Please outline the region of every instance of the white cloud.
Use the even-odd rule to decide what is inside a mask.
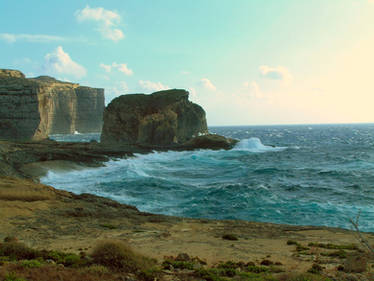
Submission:
[[[45,59],[43,67],[45,72],[49,74],[56,75],[70,75],[76,78],[80,78],[86,75],[86,69],[71,59],[70,55],[63,50],[62,46],[58,46],[54,51],[45,55]]]
[[[275,67],[271,67],[266,65],[263,65],[259,67],[259,68],[261,75],[265,78],[275,80],[282,80],[285,84],[289,84],[292,82],[293,78],[293,77],[286,67],[279,66]]]
[[[202,78],[199,82],[199,85],[211,91],[216,91],[216,87],[210,80],[206,78]]]
[[[45,43],[52,42],[63,41],[66,39],[65,38],[58,36],[47,35],[41,34],[18,34],[4,33],[0,33],[0,39],[9,43],[14,43],[18,41],[32,42],[35,43]]]
[[[133,74],[133,71],[132,70],[128,68],[127,64],[118,64],[114,62],[112,65],[113,67],[117,68],[117,70],[129,76]]]
[[[108,73],[112,71],[113,68],[116,69],[121,72],[128,76],[130,76],[134,73],[133,72],[130,68],[129,69],[126,63],[119,64],[115,62],[114,62],[110,65],[106,65],[102,63],[101,62],[100,67],[104,69]]]
[[[102,68],[106,71],[104,72],[109,72],[107,73],[111,72],[112,66],[110,65],[106,65],[102,63],[100,65],[101,69]]]
[[[245,82],[243,85],[245,89],[249,91],[250,98],[251,97],[259,99],[264,98],[264,95],[259,86],[257,82],[255,81],[251,81],[253,82]]]
[[[158,91],[170,89],[170,87],[162,84],[161,82],[157,82],[147,81],[139,80],[139,84],[143,89],[151,91]]]
[[[110,91],[116,96],[123,94],[125,94],[129,89],[127,83],[124,81],[120,81],[114,87],[107,89]]]
[[[93,21],[97,23],[97,29],[101,34],[105,38],[116,42],[124,38],[124,34],[122,30],[117,27],[121,23],[121,18],[119,14],[113,11],[104,9],[105,8],[99,7],[95,8],[91,8],[87,5],[83,10],[77,10],[75,13],[76,19],[77,17],[78,22],[89,21]]]

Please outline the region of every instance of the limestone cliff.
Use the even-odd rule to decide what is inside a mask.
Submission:
[[[101,142],[115,144],[123,143],[130,144],[145,144],[165,146],[166,145],[185,143],[192,138],[200,134],[204,134],[208,132],[205,112],[202,107],[189,101],[188,98],[189,93],[184,90],[170,90],[157,92],[150,95],[140,94],[124,95],[116,98],[108,105],[104,112],[104,123],[101,138]]]
[[[48,135],[57,133],[92,132],[100,132],[102,125],[102,117],[104,106],[104,90],[79,86],[78,84],[59,81],[51,77],[45,76],[30,79],[26,79],[24,75],[20,72],[15,70],[0,70],[0,139],[13,139],[18,140],[41,139],[48,137]]]

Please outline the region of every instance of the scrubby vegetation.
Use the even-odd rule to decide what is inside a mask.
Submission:
[[[54,280],[69,281],[91,281],[138,280],[142,281],[169,280],[186,280],[227,281],[231,280],[240,281],[315,281],[354,280],[346,277],[344,272],[361,272],[366,270],[366,264],[362,263],[362,258],[346,258],[347,251],[354,251],[353,246],[348,249],[340,245],[319,247],[330,251],[320,255],[324,257],[345,259],[344,263],[336,267],[336,272],[341,272],[339,279],[333,279],[324,275],[325,267],[316,261],[306,273],[302,274],[286,273],[281,262],[264,259],[260,261],[230,261],[220,262],[211,266],[207,266],[206,262],[197,257],[191,257],[185,253],[180,254],[176,257],[172,256],[165,257],[161,264],[155,260],[144,256],[138,253],[125,243],[120,241],[101,241],[96,245],[91,253],[82,252],[78,255],[74,253],[67,253],[58,251],[38,250],[31,248],[11,237],[7,237],[4,242],[0,244],[0,281],[50,281]],[[295,241],[288,241],[287,244],[296,246],[295,253],[300,254],[299,247],[308,248]],[[309,244],[312,249],[317,246]]]

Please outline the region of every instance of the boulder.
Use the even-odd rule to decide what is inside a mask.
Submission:
[[[189,101],[188,98],[189,94],[186,90],[172,89],[173,90],[160,91],[149,95],[139,94],[123,95],[114,99],[107,107],[104,112],[104,122],[101,137],[101,142],[105,144],[142,144],[160,146],[166,146],[184,143],[199,135],[208,133],[205,112],[202,107]]]
[[[102,116],[104,108],[104,90],[102,89],[83,87],[78,84],[60,81],[48,76],[42,76],[35,78],[27,79],[20,71],[3,69],[0,72],[0,139],[21,140],[37,140],[47,138],[50,134],[82,132],[100,132],[102,127]]]

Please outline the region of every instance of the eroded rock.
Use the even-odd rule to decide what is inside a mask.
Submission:
[[[101,142],[105,144],[117,144],[121,143],[130,144],[143,144],[163,146],[185,143],[200,134],[205,134],[208,132],[205,112],[202,107],[189,101],[188,98],[189,93],[184,90],[173,89],[154,93],[150,95],[141,94],[123,95],[113,100],[107,107],[104,112],[104,123],[101,138]]]

